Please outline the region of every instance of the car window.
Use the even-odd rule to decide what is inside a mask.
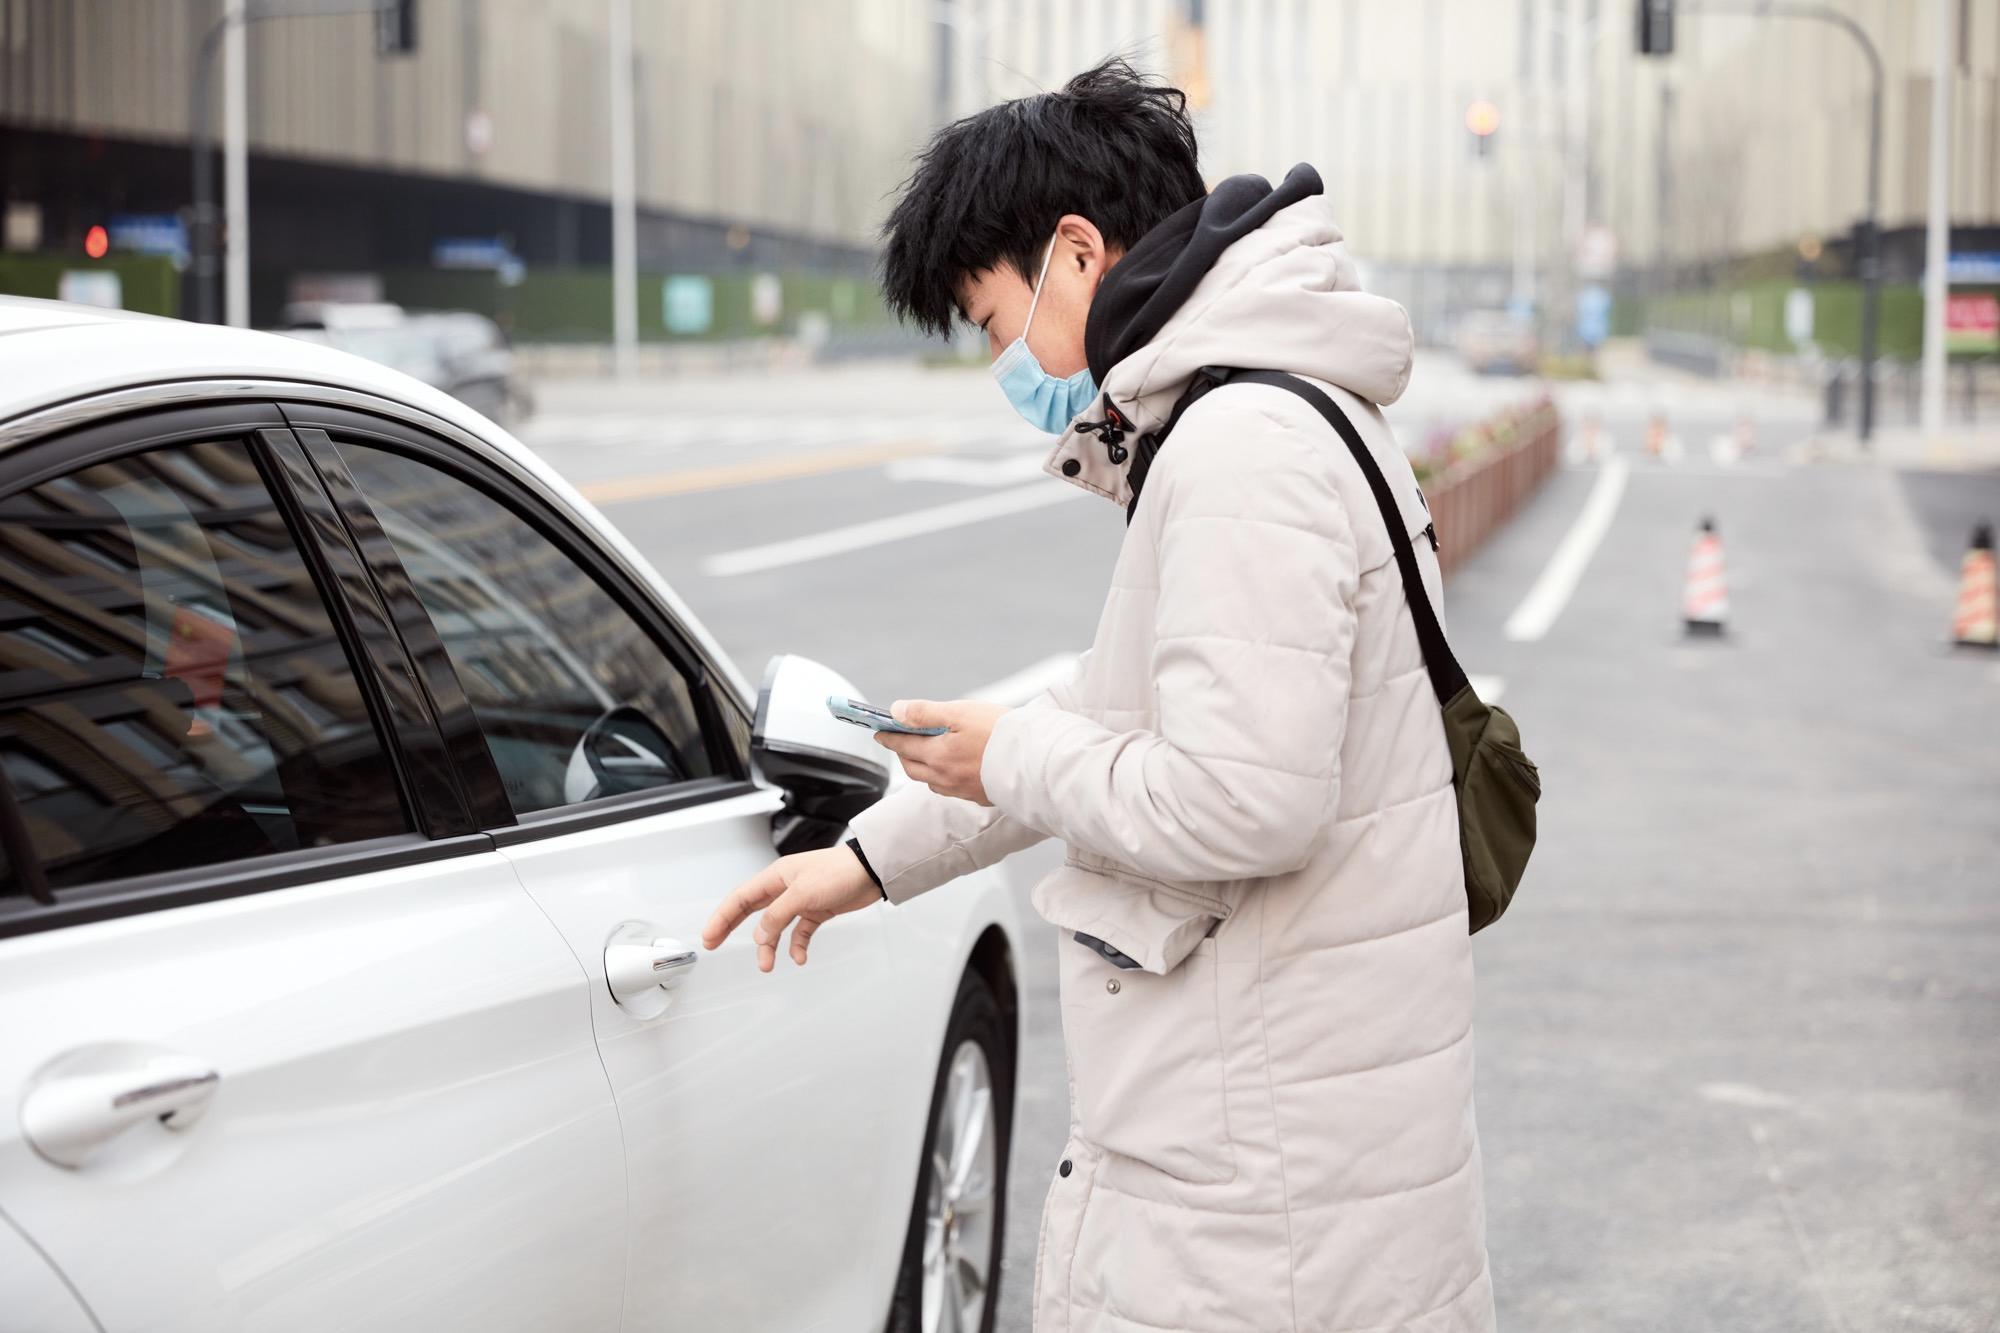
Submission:
[[[409,832],[412,824],[329,612],[243,440],[219,440],[165,447],[86,467],[0,501],[0,765],[48,885],[58,888]]]
[[[672,659],[593,577],[526,520],[475,486],[416,459],[343,440],[338,451],[399,556],[457,671],[517,815],[714,776],[688,682]]]

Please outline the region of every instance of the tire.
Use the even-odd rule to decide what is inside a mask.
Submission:
[[[885,1327],[886,1333],[992,1333],[998,1305],[1000,1263],[1006,1231],[1006,1185],[1013,1115],[1014,1075],[1013,1036],[990,989],[978,974],[968,971],[961,981],[936,1074],[904,1249]],[[933,1220],[944,1200],[932,1198],[939,1174],[936,1165],[947,1107],[957,1109],[976,1097],[977,1081],[983,1072],[990,1091],[985,1137],[992,1150],[992,1174],[983,1209],[952,1210],[953,1254],[964,1254],[957,1242],[966,1238],[965,1217],[983,1217],[991,1232],[975,1236],[985,1251],[983,1305],[970,1321],[954,1322],[944,1307],[943,1262],[927,1293],[926,1249],[943,1222]],[[975,1198],[980,1191],[968,1187],[964,1195]],[[975,1164],[973,1184],[983,1171]],[[946,1153],[958,1146],[947,1139]]]

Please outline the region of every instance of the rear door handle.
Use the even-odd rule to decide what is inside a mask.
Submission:
[[[35,1151],[51,1163],[74,1169],[82,1167],[93,1153],[110,1140],[146,1122],[156,1122],[169,1130],[184,1131],[200,1117],[219,1084],[219,1072],[205,1063],[174,1052],[131,1043],[105,1043],[77,1048],[48,1063],[32,1079],[20,1113],[24,1134]]]

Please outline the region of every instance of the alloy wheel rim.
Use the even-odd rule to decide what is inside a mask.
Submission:
[[[991,1074],[983,1046],[967,1038],[953,1052],[935,1129],[926,1205],[922,1273],[922,1327],[925,1333],[974,1333],[981,1328],[990,1293],[997,1150]]]

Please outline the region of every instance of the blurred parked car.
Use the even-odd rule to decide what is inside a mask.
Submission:
[[[829,716],[824,697],[855,690],[828,667],[781,655],[755,688],[632,545],[548,466],[484,416],[410,375],[293,337],[0,297],[0,1106],[0,1326],[41,1330],[731,1330],[979,1328],[997,1299],[1022,995],[1014,965],[1029,943],[1024,910],[995,867],[906,905],[850,913],[814,937],[810,964],[760,972],[748,929],[708,952],[698,934],[722,896],[780,853],[835,843],[853,814],[908,777],[871,735]]]
[[[1456,330],[1457,347],[1468,367],[1477,373],[1527,374],[1536,370],[1540,352],[1539,339],[1531,322],[1504,310],[1475,310],[1462,315]]]
[[[408,311],[392,302],[294,302],[285,307],[277,333],[334,346],[401,371],[456,397],[497,423],[507,424],[529,413],[533,402],[526,385],[515,376],[513,350],[500,326],[484,315],[468,311]]]

